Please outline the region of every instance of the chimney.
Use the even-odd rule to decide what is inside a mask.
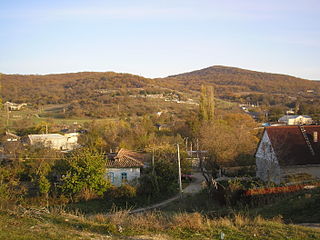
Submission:
[[[313,133],[313,142],[316,143],[318,142],[318,133],[319,132],[315,131]]]

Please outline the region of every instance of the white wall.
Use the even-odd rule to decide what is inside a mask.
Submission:
[[[45,134],[39,136],[41,137],[37,138],[29,138],[30,143],[31,145],[38,144],[43,144],[43,146],[58,150],[72,150],[74,149],[79,145],[77,144],[78,140],[78,133],[71,133],[63,135],[59,134],[54,134],[57,136],[50,136],[50,134],[47,135]]]
[[[271,181],[276,183],[279,184],[281,179],[280,168],[279,163],[267,133],[267,131],[264,131],[264,134],[261,141],[255,156],[256,158],[256,176],[264,181]]]
[[[304,116],[298,116],[297,118],[293,119],[289,119],[287,124],[290,125],[308,124],[312,124],[312,119],[303,117]]]
[[[107,168],[105,178],[109,180],[112,180],[109,176],[113,173],[113,182],[111,182],[112,185],[117,186],[121,186],[122,182],[122,173],[127,173],[127,182],[129,183],[136,179],[140,177],[140,168]]]

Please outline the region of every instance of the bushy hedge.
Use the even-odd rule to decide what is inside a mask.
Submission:
[[[282,197],[295,192],[316,188],[320,187],[320,181],[314,181],[298,184],[286,185],[282,185],[268,184],[258,179],[252,178],[234,178],[232,179],[224,180],[216,182],[215,187],[211,192],[213,198],[217,200],[223,205],[234,205],[240,203],[255,205],[263,203],[267,203],[277,198]]]

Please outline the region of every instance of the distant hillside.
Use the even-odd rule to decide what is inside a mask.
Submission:
[[[138,88],[145,87],[154,82],[153,80],[134,75],[110,72],[82,72],[78,73],[55,74],[43,75],[10,75],[2,74],[1,78],[2,86],[2,95],[5,100],[19,102],[28,102],[40,104],[61,103],[65,103],[74,100],[84,99],[97,97],[99,94],[97,90],[103,89],[116,90],[130,88]]]
[[[313,105],[320,101],[320,82],[307,80],[285,75],[266,73],[246,70],[237,68],[220,66],[214,66],[204,69],[163,78],[152,79],[130,74],[107,72],[88,72],[42,75],[14,75],[2,74],[0,79],[2,87],[1,95],[4,101],[10,101],[19,103],[26,102],[32,106],[52,104],[62,104],[67,105],[59,113],[61,117],[79,116],[96,117],[107,117],[140,115],[161,111],[186,113],[185,108],[196,109],[195,105],[190,105],[177,104],[192,98],[197,101],[199,88],[202,84],[215,86],[216,96],[232,101],[259,102],[268,105],[284,105],[289,106],[293,105],[298,97],[300,102],[308,102]],[[168,97],[173,100],[166,101]]]
[[[155,80],[135,75],[110,72],[82,72],[78,73],[55,74],[43,75],[13,75],[1,74],[2,93],[0,93],[4,101],[9,101],[18,103],[25,102],[31,107],[37,107],[38,105],[59,104],[64,106],[55,111],[54,115],[63,118],[68,118],[74,116],[95,118],[139,116],[146,114],[154,114],[160,111],[165,111],[169,113],[186,112],[186,107],[191,110],[195,108],[195,105],[182,106],[172,100],[179,100],[184,99],[184,95],[173,90],[166,88],[157,85]],[[165,98],[171,98],[172,101],[165,101]],[[54,114],[48,111],[47,116]]]
[[[229,92],[255,92],[277,94],[290,94],[297,95],[297,93],[303,94],[308,90],[314,90],[314,92],[319,92],[320,88],[320,82],[307,80],[286,75],[252,71],[238,68],[221,66],[214,66],[195,71],[171,76],[161,79],[164,84],[168,84],[173,83],[176,87],[177,85],[181,88],[191,90],[199,90],[201,84],[214,84],[218,90],[218,94],[223,95]]]

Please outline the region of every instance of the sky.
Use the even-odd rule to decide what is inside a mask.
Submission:
[[[53,0],[27,0],[0,0],[0,73],[36,74],[59,73],[89,71],[106,71],[125,72],[148,77],[163,77],[217,65],[233,66],[258,71],[287,74],[312,80],[320,80],[320,0],[314,0],[156,0]]]

